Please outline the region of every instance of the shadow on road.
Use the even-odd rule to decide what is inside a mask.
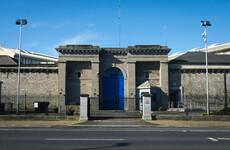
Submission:
[[[112,146],[96,147],[94,148],[86,148],[72,149],[75,150],[91,150],[104,149],[110,148],[119,147],[129,146],[131,144],[127,143],[118,143]]]

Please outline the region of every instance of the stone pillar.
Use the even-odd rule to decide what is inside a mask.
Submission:
[[[136,74],[135,70],[136,70],[135,62],[128,62],[127,67],[128,67],[127,70],[128,70],[127,73],[128,77],[127,75],[127,83],[128,81],[127,88],[128,86],[127,93],[127,98],[128,96],[127,102],[127,106],[126,110],[129,111],[135,111],[136,109],[136,99],[135,94],[136,96]]]
[[[168,62],[160,62],[160,79],[161,91],[162,107],[163,110],[167,110],[168,108],[169,91],[168,82]]]
[[[143,114],[142,119],[145,120],[152,120],[151,111],[151,96],[153,95],[149,94],[144,94],[143,97]]]
[[[81,94],[83,95],[80,95],[80,116],[79,120],[81,121],[86,120],[88,120],[89,116],[89,95],[85,94]]]
[[[180,100],[183,105],[183,108],[185,106],[184,99],[184,87],[182,86],[180,86]]]
[[[59,109],[59,113],[65,113],[66,111],[65,105],[66,89],[66,62],[59,62],[58,78],[58,88],[59,98],[58,103]]]
[[[1,103],[1,95],[2,83],[4,82],[0,81],[0,105]]]
[[[94,111],[98,111],[99,109],[99,61],[95,62],[92,62],[92,83],[91,96],[90,100],[91,110]]]

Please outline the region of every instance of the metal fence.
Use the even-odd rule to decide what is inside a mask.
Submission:
[[[207,104],[206,100],[200,101],[201,102],[191,101],[192,100],[185,102],[184,106],[186,109],[193,110],[206,110],[207,108]],[[220,102],[209,102],[210,111],[216,111],[224,108],[225,106],[225,104]]]
[[[172,101],[171,103],[169,100],[168,107],[169,108],[184,108],[188,110],[207,110],[207,100],[205,99],[199,99],[199,102],[198,100],[190,99],[186,99],[185,98],[184,103],[182,103],[179,101],[176,106],[175,106]],[[209,105],[210,109],[210,111],[216,111],[224,108],[225,106],[226,105],[224,100],[220,99],[218,100],[214,99],[210,99]],[[229,99],[227,103],[228,107],[230,106]]]

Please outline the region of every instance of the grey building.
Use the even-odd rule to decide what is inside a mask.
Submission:
[[[79,100],[80,94],[88,94],[90,97],[91,110],[95,111],[100,110],[117,110],[134,111],[140,108],[141,95],[140,90],[142,90],[143,84],[147,82],[151,83],[150,90],[153,91],[155,96],[154,109],[158,109],[167,110],[168,106],[168,95],[169,91],[168,87],[168,54],[170,51],[169,47],[157,45],[142,45],[130,46],[127,48],[100,48],[99,46],[85,45],[67,45],[65,46],[61,46],[56,49],[59,54],[58,91],[59,89],[59,104],[72,105],[79,105]]]
[[[175,109],[181,108],[205,110],[206,108],[206,67],[205,52],[196,51],[198,52],[192,52],[188,52],[169,61],[169,85],[170,97],[169,104],[168,108],[172,110]],[[230,55],[220,55],[208,53],[209,91],[209,98],[211,110],[216,110],[220,109],[224,107],[224,105],[229,105],[230,89]]]
[[[170,50],[168,47],[156,45],[142,45],[130,46],[126,48],[100,48],[99,46],[85,45],[68,45],[55,48],[59,54],[58,64],[22,64],[21,69],[21,84],[19,104],[21,111],[34,111],[33,104],[36,101],[46,101],[50,102],[50,111],[54,106],[60,106],[61,112],[65,112],[67,107],[75,107],[79,112],[80,98],[80,94],[87,94],[90,98],[90,105],[91,111],[106,110],[115,110],[134,111],[142,109],[142,94],[151,93],[152,95],[151,101],[152,111],[160,110],[183,111],[186,109],[193,109],[206,110],[206,83],[205,56],[205,52],[188,52],[177,56],[167,57]],[[230,90],[230,55],[220,55],[208,53],[209,63],[209,95],[211,110],[218,110],[229,104]],[[17,65],[18,61],[8,56],[0,56],[0,87],[1,103],[5,103],[5,110],[16,109],[17,86],[14,85],[17,83]]]

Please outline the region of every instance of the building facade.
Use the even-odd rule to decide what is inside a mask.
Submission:
[[[161,110],[182,111],[186,109],[191,109],[206,110],[206,89],[205,52],[188,52],[168,60],[169,47],[154,45],[142,45],[130,46],[126,48],[100,48],[99,46],[85,45],[67,45],[56,48],[59,55],[59,59],[58,64],[22,64],[21,69],[21,85],[19,103],[21,111],[34,110],[33,103],[37,101],[43,101],[50,102],[50,110],[54,105],[59,106],[59,110],[65,114],[67,107],[75,107],[79,112],[80,98],[80,94],[89,95],[91,111],[108,110],[115,110],[134,111],[142,109],[142,94],[148,93],[152,94],[151,103],[153,111]],[[220,55],[208,53],[209,63],[209,95],[211,111],[220,109],[225,106],[229,106],[230,100],[230,55]],[[16,87],[18,73],[17,60],[8,56],[0,56],[0,102],[7,104],[5,110],[16,109],[17,93],[17,85]]]
[[[155,95],[160,98],[156,103],[156,109],[167,110],[168,104],[168,95],[169,91],[168,86],[168,54],[171,50],[167,47],[156,45],[142,45],[130,46],[127,48],[101,48],[97,46],[87,45],[67,45],[56,48],[59,54],[59,68],[58,77],[59,103],[67,105],[79,105],[79,99],[81,94],[88,94],[90,98],[91,110],[95,111],[100,110],[117,110],[134,111],[140,108],[140,96],[138,87],[147,81],[155,85],[151,88],[155,89]]]

